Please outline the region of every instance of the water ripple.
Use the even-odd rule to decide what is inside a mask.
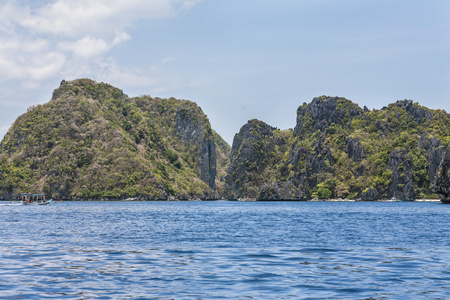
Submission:
[[[429,230],[443,225],[450,215],[444,207],[431,204],[403,203],[355,203],[349,204],[323,203],[248,203],[226,202],[196,203],[73,203],[62,206],[34,207],[2,206],[0,213],[0,299],[257,299],[450,299],[450,267],[449,236],[447,232]],[[348,229],[344,224],[353,224]]]

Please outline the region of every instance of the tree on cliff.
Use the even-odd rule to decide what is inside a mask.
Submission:
[[[239,197],[253,197],[254,191],[258,189],[257,198],[261,200],[303,200],[311,198],[359,198],[365,200],[373,200],[383,198],[396,198],[404,200],[413,200],[417,198],[437,198],[428,186],[436,175],[443,153],[443,149],[450,141],[450,119],[445,111],[428,109],[408,100],[398,101],[380,110],[362,109],[356,104],[344,98],[322,96],[313,99],[311,103],[301,105],[297,111],[297,123],[286,147],[280,147],[258,153],[257,164],[264,167],[269,161],[276,175],[265,176],[265,182],[261,182],[261,170],[241,166],[247,162],[255,161],[255,153],[247,151],[232,151],[230,156],[232,174],[228,175],[227,187],[234,190],[239,186]],[[249,124],[245,124],[234,141],[231,149],[249,149],[267,139],[260,134],[249,134]],[[240,167],[235,168],[233,162],[238,162]],[[261,121],[253,120],[252,124],[256,124]],[[252,192],[248,193],[250,186]]]
[[[134,197],[145,199],[165,199],[172,197],[183,199],[196,198],[216,198],[223,185],[215,175],[225,173],[229,147],[211,128],[209,121],[200,108],[193,101],[153,98],[149,96],[130,98],[117,88],[104,83],[98,83],[88,79],[80,79],[68,82],[63,81],[48,103],[34,107],[18,118],[0,144],[0,191],[3,195],[27,191],[44,191],[57,198],[107,198],[112,199]]]

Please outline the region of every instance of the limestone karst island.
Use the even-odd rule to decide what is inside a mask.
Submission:
[[[428,109],[410,100],[398,101],[380,109],[363,108],[344,98],[320,96],[298,107],[295,128],[282,131],[256,119],[248,121],[235,136],[231,147],[213,130],[207,117],[195,103],[185,100],[153,98],[149,96],[129,97],[116,87],[86,79],[79,79],[69,82],[63,81],[46,104],[30,107],[26,113],[18,117],[0,144],[0,197],[7,200],[15,199],[23,192],[40,191],[56,199],[77,200],[156,200],[231,199],[278,200],[342,199],[367,200],[396,199],[406,201],[441,198],[444,203],[450,198],[450,117],[445,111]]]

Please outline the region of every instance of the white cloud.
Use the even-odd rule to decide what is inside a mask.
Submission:
[[[98,58],[92,64],[84,66],[80,69],[79,64],[75,61],[70,62],[64,75],[66,79],[71,79],[83,77],[90,77],[94,78],[98,81],[103,81],[122,88],[126,87],[132,89],[145,87],[148,91],[157,92],[163,92],[167,90],[172,90],[187,85],[185,79],[178,77],[170,72],[165,74],[163,66],[167,64],[173,58],[165,58],[151,67],[141,69],[118,65],[112,58]]]
[[[80,0],[75,1],[71,0],[60,0],[53,1],[33,11],[28,8],[15,7],[16,13],[12,15],[13,22],[31,31],[39,33],[48,33],[70,37],[83,36],[89,34],[115,34],[117,28],[125,28],[138,19],[157,19],[171,17],[182,11],[190,7],[200,1],[184,0]],[[5,11],[11,11],[11,5],[5,5]]]
[[[103,60],[97,62],[98,69],[96,73],[98,74],[99,80],[107,82],[113,84],[120,84],[124,86],[132,87],[141,86],[150,86],[155,84],[155,79],[145,74],[140,70],[133,69],[129,69],[119,66],[115,61],[111,59]]]
[[[91,58],[99,55],[109,51],[113,47],[127,41],[131,38],[130,35],[124,32],[120,32],[122,33],[117,33],[115,37],[111,40],[105,40],[101,38],[97,38],[90,36],[86,36],[78,40],[69,42],[67,41],[60,42],[58,45],[59,49],[60,49],[66,52],[72,53],[78,57]]]
[[[2,36],[0,39],[0,79],[27,79],[34,80],[45,79],[61,69],[66,59],[64,54],[51,50],[48,42],[42,39],[30,40],[22,38],[12,37],[10,38]]]
[[[57,72],[61,70],[67,58],[63,54],[56,52],[50,52],[48,53],[40,54],[39,57],[34,57],[29,59],[28,61],[30,64],[24,68],[26,76],[32,80],[37,81],[48,78]]]
[[[116,33],[116,36],[113,41],[113,45],[117,45],[127,41],[131,39],[131,37],[128,33],[124,32],[119,32],[121,33]]]
[[[102,39],[99,39],[88,36],[83,38],[76,41],[72,43],[66,43],[61,44],[61,48],[63,49],[72,51],[76,56],[88,58],[98,55],[107,51],[112,47],[112,44],[109,44]]]
[[[89,65],[80,65],[76,60],[68,62],[66,67],[61,77],[67,80],[84,77],[93,78],[100,82],[106,82],[113,85],[127,90],[131,96],[135,96],[143,94],[162,94],[184,89],[199,84],[198,78],[187,78],[172,71],[169,64],[176,58],[170,57],[166,57],[148,67],[133,67],[120,65],[112,58],[105,58],[99,57]],[[205,80],[200,84],[205,85]]]
[[[78,70],[92,70],[91,65],[97,63],[100,55],[105,55],[114,47],[128,41],[132,37],[125,31],[139,19],[156,19],[173,17],[200,1],[188,0],[90,0],[61,0],[47,1],[43,4],[23,5],[29,1],[7,0],[0,7],[0,81],[15,79],[36,82],[57,75],[76,63]],[[31,87],[36,84],[27,84]],[[103,68],[99,65],[97,69]]]
[[[0,138],[4,135],[12,122],[11,112],[19,113],[32,104],[48,101],[48,91],[63,78],[68,80],[83,77],[87,77],[124,87],[146,87],[163,86],[170,84],[180,86],[170,78],[163,82],[164,78],[159,72],[155,77],[150,77],[144,65],[138,68],[129,68],[118,65],[108,54],[113,48],[125,43],[132,38],[127,31],[138,21],[144,19],[150,20],[175,17],[200,1],[189,0],[42,0],[1,0],[0,5],[0,88],[4,91],[0,96]]]

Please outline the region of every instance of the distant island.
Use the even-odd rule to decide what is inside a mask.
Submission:
[[[231,147],[212,129],[208,119],[199,106],[187,100],[153,98],[149,96],[129,97],[116,87],[88,79],[80,79],[72,81],[62,81],[48,103],[32,107],[17,119],[0,143],[0,198],[13,199],[22,192],[41,191],[56,199],[85,200],[188,200],[237,199],[272,200],[349,199],[371,201],[383,199],[395,199],[410,201],[417,199],[437,199],[439,192],[444,199],[450,197],[447,166],[444,158],[450,139],[450,116],[443,110],[431,110],[409,100],[398,101],[378,110],[363,108],[345,98],[321,96],[301,105],[297,111],[296,127],[288,130],[280,130],[256,119],[248,121],[235,136]]]

